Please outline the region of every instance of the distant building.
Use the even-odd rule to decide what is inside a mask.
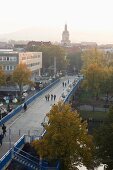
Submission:
[[[32,73],[37,75],[40,76],[40,71],[42,67],[42,52],[23,52],[7,51],[0,51],[0,65],[4,71],[8,74],[12,73],[15,69],[17,65],[21,63],[25,63],[27,66],[32,72]]]
[[[0,49],[9,49],[13,48],[13,45],[6,42],[0,42]]]
[[[22,52],[20,51],[25,51],[26,47],[26,44],[14,44],[13,50],[15,51]]]
[[[65,24],[65,28],[62,34],[62,38],[61,42],[62,46],[70,46],[69,33],[69,31],[67,29],[67,24]]]
[[[81,42],[81,48],[84,49],[88,49],[97,48],[97,46],[98,46],[96,42]]]
[[[40,41],[29,41],[27,45],[27,48],[31,47],[40,46],[51,46],[52,44],[49,40],[48,42]]]

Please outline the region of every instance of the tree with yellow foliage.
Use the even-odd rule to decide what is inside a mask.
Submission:
[[[102,67],[106,66],[108,63],[108,61],[106,55],[105,56],[104,52],[101,51],[95,48],[93,49],[87,50],[82,53],[83,67],[83,69],[85,69],[91,64],[96,64]]]
[[[23,86],[26,85],[30,84],[31,80],[30,82],[31,74],[31,73],[30,69],[28,69],[26,64],[20,63],[20,65],[19,63],[13,73],[13,79],[15,83],[19,86],[20,92],[20,97],[21,97],[23,89]]]
[[[84,79],[86,87],[87,88],[92,91],[94,97],[95,95],[97,96],[99,95],[101,84],[103,80],[104,75],[103,68],[98,65],[97,63],[92,63],[94,64],[91,64],[88,66],[87,67],[84,71],[84,78],[86,79]]]
[[[78,111],[72,111],[70,105],[59,102],[58,104],[53,106],[49,113],[47,114],[48,120],[48,124],[45,125],[46,133],[43,138],[44,139],[37,140],[33,142],[33,145],[38,154],[43,158],[50,160],[52,159],[59,160],[60,160],[62,170],[68,170],[72,168],[72,169],[78,167],[76,166],[82,164],[88,167],[89,167],[93,166],[93,162],[91,166],[92,156],[92,149],[93,151],[92,142],[92,138],[88,133],[87,127],[87,123],[83,121],[82,120],[77,112]]]
[[[6,76],[4,72],[0,66],[0,85],[4,85],[5,83],[5,78]]]

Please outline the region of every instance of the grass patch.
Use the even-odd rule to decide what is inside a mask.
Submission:
[[[85,119],[90,118],[92,118],[98,120],[103,120],[107,118],[108,114],[108,112],[99,112],[85,111],[80,111],[80,116]]]
[[[90,103],[92,99],[92,93],[88,92],[83,90],[79,95],[79,97],[78,98],[80,103]]]

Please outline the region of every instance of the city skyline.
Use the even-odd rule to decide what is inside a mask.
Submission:
[[[112,12],[113,0],[86,0],[69,0],[65,1],[55,0],[54,1],[50,0],[46,1],[33,0],[26,1],[28,0],[11,0],[9,1],[5,0],[0,2],[2,7],[0,11],[0,40],[4,39],[27,40],[31,40],[56,41],[60,42],[65,23],[67,23],[70,36],[70,40],[74,43],[84,41],[88,41],[100,43],[113,43],[113,21],[112,23],[113,17]]]

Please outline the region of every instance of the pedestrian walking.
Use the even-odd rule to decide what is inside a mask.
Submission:
[[[66,81],[65,83],[65,88],[66,86]]]
[[[54,102],[56,99],[56,95],[54,95]]]
[[[69,78],[68,80],[68,85],[69,83]]]
[[[47,97],[47,98],[49,102],[50,95],[49,93]]]
[[[2,143],[4,136],[1,132],[0,137],[0,143],[2,147]]]
[[[6,136],[6,126],[3,124],[2,126],[3,136]]]
[[[62,84],[64,88],[64,81]]]
[[[51,100],[53,100],[53,94],[51,94]]]
[[[27,104],[25,102],[23,107],[24,109],[25,112],[27,109]]]
[[[47,95],[45,95],[45,98],[47,102]]]

